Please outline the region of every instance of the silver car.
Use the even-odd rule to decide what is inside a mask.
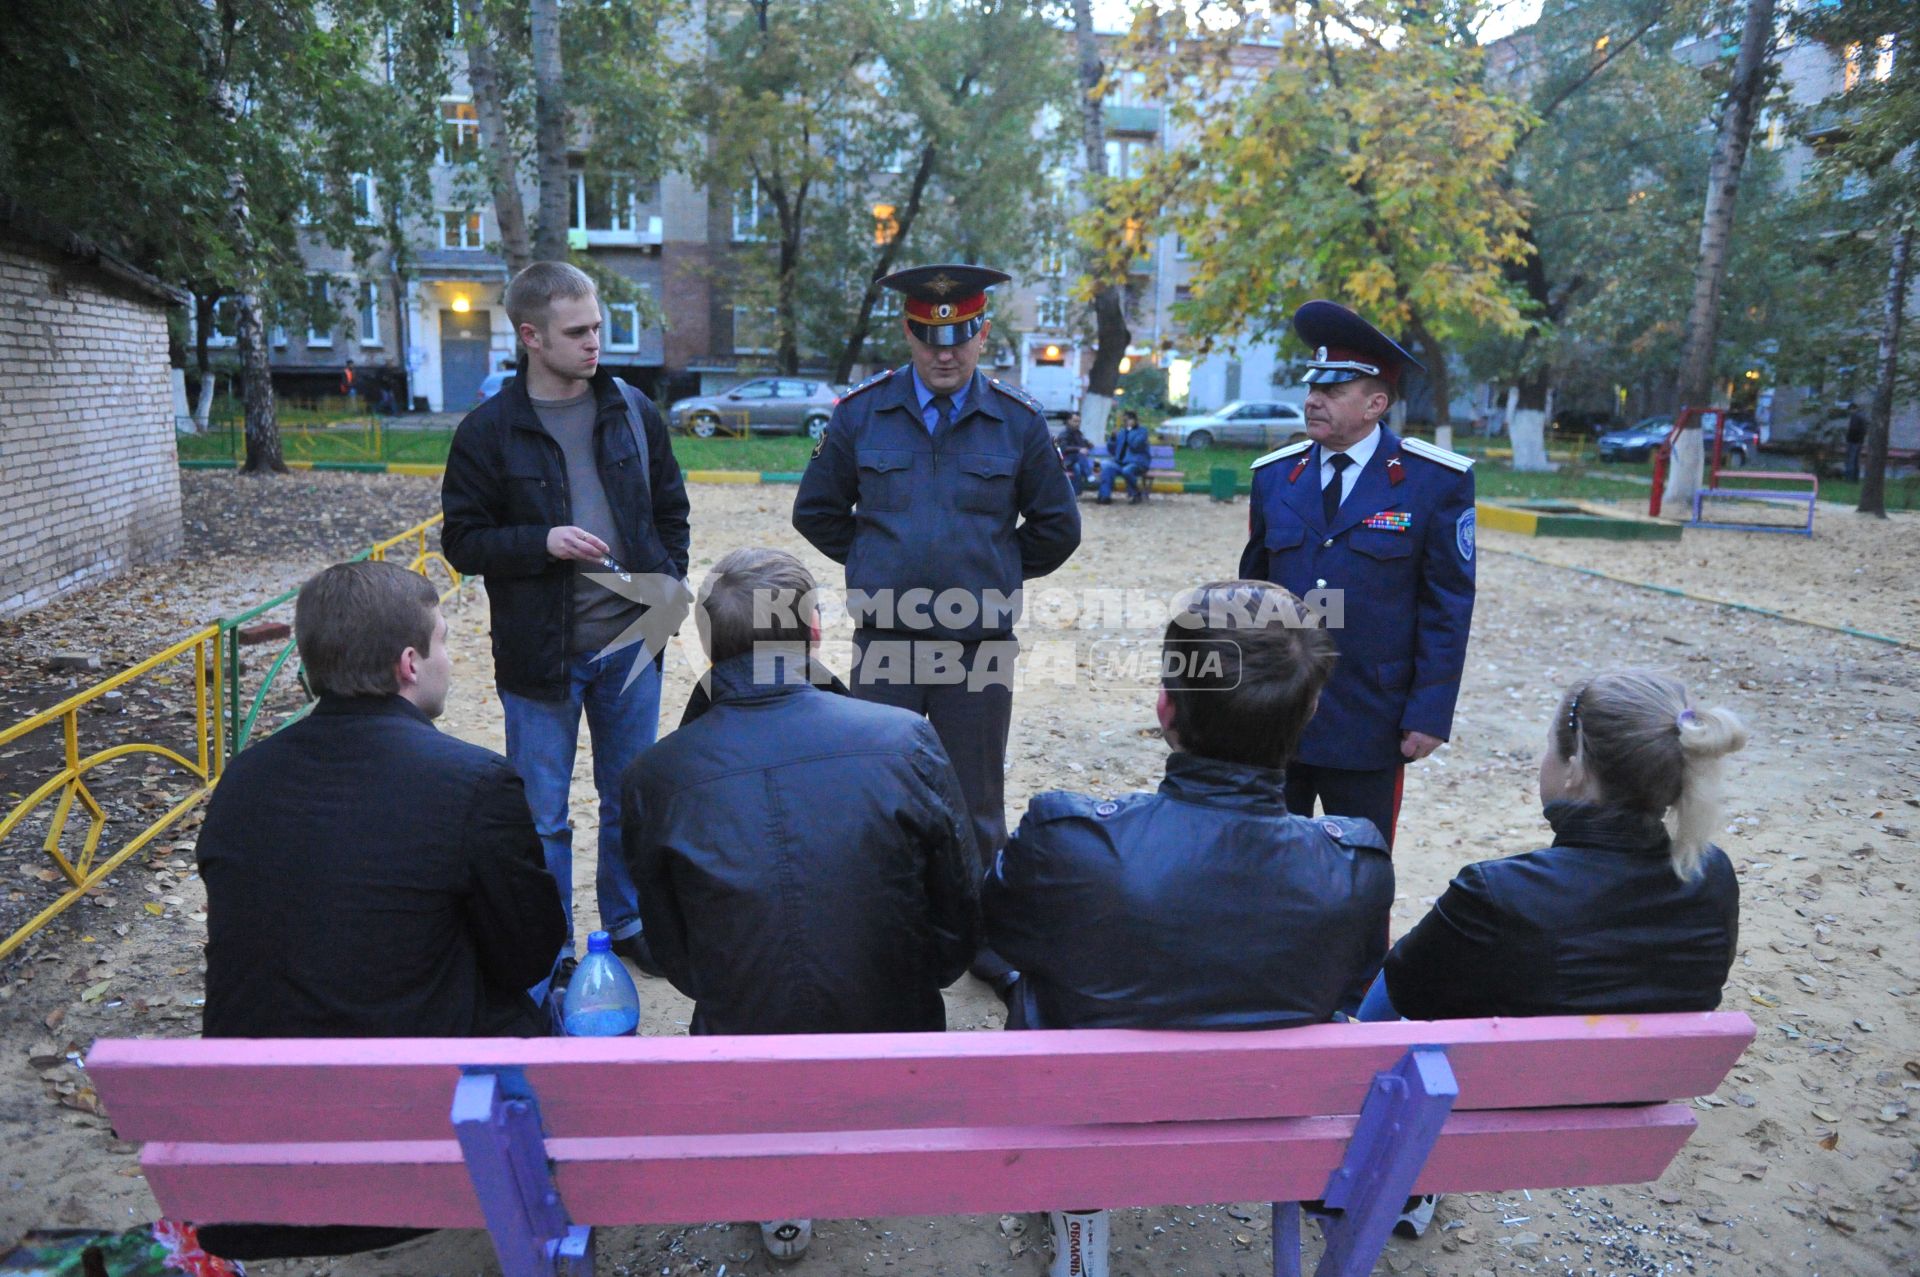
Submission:
[[[1264,448],[1278,447],[1305,436],[1306,425],[1302,408],[1298,405],[1271,401],[1235,400],[1207,413],[1169,418],[1158,429],[1159,438],[1178,446],[1202,449],[1218,445]]]
[[[670,410],[670,427],[703,438],[734,432],[777,434],[804,433],[817,439],[824,431],[843,390],[827,382],[800,378],[766,377],[749,380],[722,393],[679,400]]]

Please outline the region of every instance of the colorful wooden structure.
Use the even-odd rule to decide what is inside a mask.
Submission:
[[[164,1213],[191,1221],[488,1228],[507,1277],[591,1272],[594,1225],[952,1214],[1274,1200],[1275,1274],[1299,1273],[1299,1200],[1320,1199],[1343,1212],[1328,1224],[1320,1277],[1362,1277],[1372,1269],[1407,1194],[1644,1182],[1658,1177],[1695,1128],[1693,1109],[1672,1099],[1712,1093],[1754,1035],[1742,1013],[1337,1024],[1249,1033],[1103,1031],[545,1040],[100,1040],[86,1066],[121,1138],[146,1142],[141,1164]]]

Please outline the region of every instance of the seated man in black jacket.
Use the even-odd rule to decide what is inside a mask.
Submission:
[[[1266,582],[1238,581],[1204,586],[1189,596],[1164,633],[1157,713],[1171,754],[1159,791],[1105,800],[1060,791],[1037,795],[985,881],[983,900],[987,943],[1019,972],[1009,1000],[1009,1028],[1165,1028],[1266,1029],[1324,1022],[1358,1002],[1383,954],[1395,879],[1385,839],[1363,818],[1297,816],[1286,809],[1283,771],[1337,659],[1332,642],[1285,589]],[[1069,1225],[1055,1213],[1055,1238]]]
[[[653,956],[675,987],[695,1001],[692,1034],[943,1031],[942,989],[964,974],[978,944],[978,910],[968,809],[939,738],[924,717],[816,687],[825,674],[809,657],[818,637],[813,578],[792,554],[745,548],[723,558],[703,583],[696,611],[702,641],[712,661],[706,708],[638,758],[624,775],[622,838]],[[806,1244],[804,1220],[765,1227],[770,1251],[790,1259]]]
[[[548,1031],[548,1019],[525,991],[546,977],[564,937],[565,917],[518,777],[504,758],[432,727],[448,696],[451,667],[436,591],[426,579],[395,564],[368,561],[334,565],[305,583],[296,603],[295,633],[307,678],[321,699],[312,714],[235,755],[214,792],[196,850],[209,901],[204,1035],[210,1037],[536,1036]],[[409,1230],[232,1225],[204,1228],[200,1239],[211,1253],[239,1259],[350,1253],[417,1235]]]

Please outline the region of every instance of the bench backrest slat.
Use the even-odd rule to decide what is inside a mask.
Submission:
[[[1318,1197],[1343,1154],[1355,1120],[1350,1117],[1238,1122],[1140,1124],[1092,1128],[998,1128],[778,1136],[691,1136],[549,1140],[559,1187],[573,1221],[593,1225],[703,1223],[714,1219],[996,1213],[1075,1205],[1112,1207]],[[149,1184],[168,1215],[196,1219],[308,1224],[339,1222],[418,1227],[481,1227],[479,1207],[453,1141],[377,1144],[241,1145],[149,1144],[144,1163]],[[1641,1182],[1657,1177],[1694,1129],[1691,1110],[1672,1104],[1635,1108],[1456,1113],[1449,1119],[1415,1187],[1437,1192]]]
[[[1357,1113],[1373,1073],[1390,1068],[1412,1045],[1445,1044],[1461,1091],[1456,1111],[1657,1101],[1712,1092],[1753,1034],[1750,1020],[1734,1012],[1317,1026],[1255,1033],[1105,1031],[590,1040],[103,1040],[88,1057],[87,1070],[123,1139],[222,1142],[439,1139],[447,1135],[448,1107],[461,1065],[524,1068],[551,1136],[669,1135],[1272,1118]]]

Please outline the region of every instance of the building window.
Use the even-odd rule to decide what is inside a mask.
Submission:
[[[1891,76],[1894,68],[1895,52],[1895,36],[1890,33],[1880,36],[1875,43],[1875,52],[1872,78],[1878,82],[1886,82]]]
[[[753,179],[747,187],[735,192],[732,209],[732,237],[735,242],[763,241],[768,238],[766,224],[770,206],[759,190],[757,179]]]
[[[893,242],[899,234],[899,225],[896,206],[890,203],[876,203],[871,206],[874,222],[874,242],[876,246],[883,246]]]
[[[1048,330],[1062,330],[1068,325],[1069,299],[1064,295],[1045,294],[1036,297],[1036,326]]]
[[[307,303],[309,315],[305,344],[309,347],[327,348],[333,346],[333,336],[331,330],[331,304],[329,279],[324,275],[309,275],[307,279]],[[318,329],[315,325],[327,325]]]
[[[212,310],[211,330],[207,337],[207,345],[213,348],[234,346],[237,341],[239,310],[237,299],[230,296],[223,296],[215,300]]]
[[[441,246],[446,249],[463,250],[477,250],[483,247],[481,215],[480,211],[462,211],[446,210],[441,212]]]
[[[360,282],[358,298],[358,327],[360,344],[364,347],[377,347],[382,345],[380,321],[380,295],[378,282],[371,280],[364,280]]]
[[[607,317],[605,346],[607,350],[621,352],[636,352],[639,348],[638,304],[629,302],[613,302],[606,304]]]
[[[772,354],[774,347],[774,335],[777,327],[774,308],[768,307],[748,307],[736,306],[732,308],[734,334],[733,349],[735,354]]]
[[[1104,143],[1108,179],[1125,180],[1140,177],[1144,172],[1153,144],[1143,139],[1131,139],[1109,138]]]
[[[356,220],[363,225],[375,224],[377,217],[377,206],[375,196],[375,181],[370,173],[358,173],[351,176],[352,190],[352,202]]]
[[[441,105],[441,161],[448,163],[460,162],[476,157],[479,145],[477,113],[473,102],[448,99],[443,99]]]
[[[898,319],[902,313],[903,295],[891,289],[882,289],[877,298],[870,314],[877,319]]]
[[[583,231],[633,232],[637,227],[635,206],[637,193],[636,185],[630,177],[577,171],[573,174],[574,190],[571,229]]]

